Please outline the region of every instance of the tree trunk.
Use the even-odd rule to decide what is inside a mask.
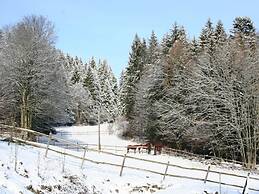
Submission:
[[[23,88],[22,95],[21,112],[21,119],[20,123],[21,128],[25,128],[28,129],[29,127],[29,118],[28,101],[28,96],[25,88],[24,90]],[[23,136],[24,139],[28,139],[28,135],[27,132],[23,132],[22,136]]]
[[[28,129],[32,129],[32,115],[31,111],[28,111]]]
[[[253,169],[255,169],[257,160],[257,140],[256,142],[257,138],[255,137],[254,147],[253,160]]]
[[[21,101],[22,99],[21,106],[21,118],[20,125],[22,128],[26,128],[27,119],[27,115],[26,107],[27,105],[25,104],[27,104],[26,100],[27,100],[26,96],[26,92],[25,88],[22,92],[22,97]]]
[[[81,124],[81,114],[80,105],[77,106],[76,117],[76,124],[79,125]]]
[[[23,129],[24,123],[24,113],[23,109],[24,111],[23,105],[21,105],[20,110],[20,127],[22,127]]]

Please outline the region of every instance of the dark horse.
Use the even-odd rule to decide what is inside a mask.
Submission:
[[[153,143],[154,147],[154,155],[161,154],[162,152],[162,148],[165,146],[160,142],[155,142],[157,143]]]

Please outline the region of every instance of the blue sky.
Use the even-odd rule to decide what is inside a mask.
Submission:
[[[237,16],[247,16],[251,17],[257,28],[259,24],[259,0],[253,0],[191,0],[120,0],[0,0],[0,27],[10,24],[14,24],[24,16],[33,14],[46,16],[55,24],[57,37],[58,35],[57,47],[67,53],[81,57],[85,61],[92,57],[107,59],[109,63],[118,77],[123,67],[127,64],[130,47],[135,34],[137,33],[142,37],[148,37],[153,29],[159,39],[169,30],[174,22],[184,25],[190,38],[198,35],[208,18],[211,18],[214,23],[221,18],[227,30],[231,28],[233,19]]]

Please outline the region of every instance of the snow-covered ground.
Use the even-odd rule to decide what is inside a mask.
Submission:
[[[60,127],[56,128],[57,132],[58,132],[56,136],[62,138],[68,139],[68,140],[80,143],[94,144],[98,144],[98,126],[73,126],[71,127]],[[101,134],[101,144],[105,145],[118,146],[125,146],[129,144],[129,141],[124,140],[119,138],[117,135],[112,135],[117,133],[116,132],[115,126],[112,125],[114,124],[110,124],[106,123],[107,124],[102,124],[100,128]]]
[[[21,193],[25,194],[30,193],[48,193],[67,194],[100,193],[104,194],[117,193],[122,194],[133,193],[182,194],[202,194],[205,190],[209,193],[213,193],[221,191],[222,194],[235,194],[242,193],[242,189],[220,185],[211,183],[204,184],[203,182],[177,178],[166,177],[163,182],[163,176],[140,171],[132,170],[124,168],[122,177],[119,176],[120,168],[116,167],[92,163],[85,161],[81,170],[81,161],[77,159],[69,157],[64,157],[60,154],[50,151],[47,158],[44,157],[45,151],[44,149],[21,145],[16,146],[18,148],[17,161],[17,173],[14,169],[15,164],[15,144],[8,145],[6,142],[0,142],[0,194]],[[164,155],[149,155],[145,153],[138,154],[128,153],[131,156],[164,162],[170,161],[171,164],[177,164],[182,166],[191,167],[208,168],[205,164],[199,162],[181,158]],[[97,135],[92,134],[84,137],[78,132],[85,130],[96,129],[93,127],[67,127],[57,129],[59,130],[75,133],[68,138],[75,141],[97,143]],[[165,170],[165,165],[154,164],[127,158],[124,165],[148,169],[161,172]],[[118,164],[122,164],[122,158],[96,152],[86,152],[86,157],[93,160],[110,162]],[[189,171],[169,166],[168,173],[201,178],[205,177],[206,172]],[[109,145],[125,145],[132,142],[121,140],[115,136],[102,133],[102,143]],[[245,179],[227,177],[222,175],[220,181],[234,184],[245,185]],[[211,170],[216,170],[224,172],[246,175],[248,172],[228,169],[215,166],[211,166]],[[51,147],[80,156],[83,156],[83,152],[77,151],[67,150],[53,146]],[[259,183],[251,179],[248,183],[248,187],[259,188]],[[210,173],[208,179],[215,180],[219,179],[218,174]],[[102,131],[106,130],[108,126],[102,125]],[[259,192],[249,191],[249,194],[255,194]],[[251,176],[258,177],[256,175]]]

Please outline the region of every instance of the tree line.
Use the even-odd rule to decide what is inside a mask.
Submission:
[[[214,26],[210,19],[205,24],[198,38],[188,39],[184,27],[175,23],[170,31],[164,35],[160,43],[153,31],[149,39],[141,39],[137,34],[133,41],[127,67],[121,74],[119,92],[119,107],[120,121],[127,124],[122,136],[138,138],[143,141],[160,142],[173,148],[188,150],[195,153],[206,154],[243,161],[250,168],[255,168],[258,151],[259,136],[258,119],[259,60],[258,45],[259,38],[254,25],[249,17],[238,17],[234,19],[232,30],[228,34],[220,20]]]
[[[101,122],[114,120],[117,113],[117,81],[111,69],[106,60],[101,60],[97,63],[93,57],[87,63],[83,63],[81,59],[67,55],[55,47],[56,37],[53,24],[46,17],[33,15],[25,17],[19,22],[13,25],[0,29],[0,122],[19,126],[25,128],[40,130],[46,130],[53,126],[60,125],[89,123],[94,125],[97,121],[97,114],[100,113],[101,117]]]
[[[116,78],[106,60],[96,60],[92,57],[86,64],[78,57],[73,57],[64,53],[55,47],[56,37],[53,24],[44,17],[40,16],[26,16],[18,23],[0,29],[0,122],[31,129],[44,130],[56,125],[77,124],[87,123],[96,125],[99,114],[102,122],[112,122],[119,116],[119,120],[125,127],[122,136],[138,138],[143,141],[158,142],[174,148],[188,150],[192,152],[212,155],[239,160],[247,163],[249,168],[254,168],[258,157],[258,140],[259,135],[258,122],[259,56],[258,51],[259,39],[254,25],[249,17],[238,17],[234,19],[232,30],[228,34],[220,20],[214,26],[211,20],[207,21],[198,38],[188,39],[184,27],[175,23],[170,31],[159,41],[153,31],[149,39],[143,39],[136,35],[132,44],[128,65],[122,73],[118,87]]]

